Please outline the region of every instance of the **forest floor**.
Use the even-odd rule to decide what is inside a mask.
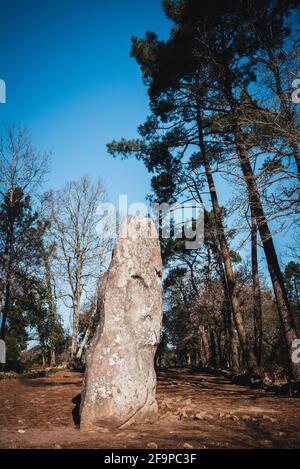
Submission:
[[[77,429],[72,418],[73,398],[80,393],[82,374],[64,370],[47,377],[31,379],[12,379],[0,381],[0,448],[196,448],[296,448],[300,446],[300,398],[278,397],[271,393],[234,384],[222,377],[200,372],[192,372],[186,369],[172,369],[158,374],[157,396],[160,418],[157,423],[104,432],[84,432]]]

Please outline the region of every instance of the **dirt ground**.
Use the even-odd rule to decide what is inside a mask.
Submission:
[[[32,379],[13,379],[0,381],[0,448],[7,448],[188,448],[296,448],[300,446],[300,399],[287,397],[278,397],[270,393],[233,384],[222,377],[197,372],[193,373],[185,369],[176,369],[159,373],[157,390],[160,418],[157,423],[141,425],[121,430],[102,432],[85,432],[78,430],[75,426],[72,414],[74,407],[72,400],[80,392],[82,376],[79,372],[61,371],[49,377]]]

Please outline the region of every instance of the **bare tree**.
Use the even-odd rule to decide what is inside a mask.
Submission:
[[[82,301],[91,291],[95,292],[95,286],[99,275],[100,261],[109,250],[109,240],[99,237],[96,232],[97,216],[97,208],[100,202],[104,202],[106,196],[103,184],[99,181],[92,183],[88,177],[82,177],[76,181],[67,182],[62,190],[46,194],[46,200],[50,215],[51,225],[51,230],[55,240],[57,251],[57,265],[63,280],[62,297],[72,301],[66,304],[72,309],[73,320],[71,348],[71,359],[75,357],[78,345],[79,319]]]
[[[0,193],[2,197],[10,191],[17,187],[25,193],[30,193],[31,197],[36,193],[36,190],[42,183],[48,170],[49,162],[49,154],[39,152],[34,148],[28,133],[26,129],[21,127],[17,128],[12,126],[8,127],[3,127],[0,137]]]
[[[93,325],[94,319],[98,316],[98,320],[99,322],[104,320],[102,312],[103,310],[103,302],[106,285],[107,282],[108,272],[103,273],[105,274],[100,275],[97,283],[95,296],[92,301],[91,308],[91,312],[89,317],[89,321],[84,334],[76,355],[77,359],[81,360],[84,351],[92,335],[93,331]]]

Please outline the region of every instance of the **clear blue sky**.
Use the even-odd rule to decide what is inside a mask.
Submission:
[[[0,78],[5,80],[7,89],[7,104],[0,104],[0,123],[21,124],[27,127],[37,148],[43,150],[53,150],[52,166],[47,185],[57,189],[66,180],[75,179],[84,173],[93,177],[101,176],[105,181],[110,199],[115,201],[119,192],[128,194],[129,202],[142,201],[149,190],[150,177],[142,163],[134,161],[121,161],[106,154],[106,144],[114,138],[135,137],[137,125],[143,122],[148,113],[146,89],[142,82],[139,68],[130,55],[130,39],[132,35],[143,36],[147,29],[155,30],[162,37],[167,37],[170,25],[163,13],[160,0],[0,0]]]

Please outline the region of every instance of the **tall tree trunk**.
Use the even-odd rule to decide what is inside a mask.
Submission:
[[[71,350],[71,359],[75,357],[77,350],[77,344],[79,328],[79,306],[78,299],[77,297],[74,301],[73,308],[73,329],[72,333]]]
[[[212,367],[216,368],[217,364],[217,348],[215,335],[213,329],[210,330],[210,335],[211,353],[210,362]]]
[[[234,323],[233,317],[231,315],[230,328],[230,367],[233,372],[238,373],[240,370],[239,349],[239,341],[237,332]]]
[[[90,337],[91,333],[92,330],[91,325],[88,325],[85,332],[84,336],[76,354],[76,358],[81,359],[83,354],[83,352],[87,344]],[[94,313],[93,316],[91,317],[91,321],[92,319],[95,315]],[[96,311],[95,312],[96,314]]]
[[[200,353],[200,357],[201,365],[202,367],[206,367],[209,365],[210,361],[210,352],[207,334],[205,328],[204,324],[200,324],[198,328],[198,337]]]
[[[46,368],[47,361],[46,358],[46,354],[44,350],[42,352],[42,368]]]
[[[162,366],[162,355],[163,351],[162,342],[160,342],[157,348],[155,355],[154,361],[155,367],[156,369],[160,369]]]
[[[218,200],[215,184],[214,185],[213,173],[209,163],[209,159],[206,150],[203,134],[201,115],[199,111],[198,113],[197,120],[198,124],[199,144],[208,184],[217,230],[217,234],[224,263],[225,270],[234,319],[240,342],[244,358],[246,362],[248,370],[254,373],[258,373],[258,368],[256,358],[254,353],[251,349],[249,344],[237,294],[235,276],[233,271],[228,247],[223,226],[221,210]]]
[[[251,213],[251,255],[252,277],[253,306],[254,332],[255,351],[257,359],[258,365],[261,369],[262,347],[262,308],[261,293],[259,275],[258,268],[257,245],[257,221],[254,214],[253,208],[251,203],[250,207]]]
[[[294,340],[297,339],[297,334],[289,303],[285,289],[279,264],[271,233],[268,226],[255,178],[248,155],[248,151],[243,141],[243,136],[236,121],[235,126],[235,141],[238,157],[253,209],[253,213],[257,221],[259,233],[262,241],[275,296],[279,314],[285,338],[287,354],[291,372],[295,380],[300,381],[300,363],[293,363],[291,358],[293,350],[292,345]]]
[[[52,367],[56,365],[56,354],[54,346],[52,349],[51,347],[50,356],[50,367]]]
[[[100,327],[103,327],[104,320],[103,313],[103,302],[105,290],[107,282],[108,276],[107,272],[103,274],[100,273],[99,279],[97,283],[96,293],[94,301],[94,305],[93,310],[90,317],[89,324],[86,330],[82,341],[77,351],[76,358],[81,359],[84,350],[87,344],[91,334],[92,330],[92,323],[95,316],[97,314],[99,315],[99,319]]]
[[[78,344],[79,322],[80,313],[81,291],[81,272],[82,274],[81,267],[81,253],[78,249],[77,257],[76,276],[76,280],[74,292],[73,307],[73,327],[71,347],[71,359],[75,357],[77,350]]]
[[[10,277],[9,272],[8,272],[6,277],[5,292],[4,299],[4,303],[2,311],[2,316],[1,327],[0,338],[5,341],[6,329],[6,324],[10,307],[11,300],[11,296],[10,289],[11,288]]]
[[[217,353],[217,368],[222,368],[224,365],[224,357],[223,353],[222,342],[221,331],[218,331],[218,329],[215,329],[214,332],[216,337]]]
[[[189,367],[191,367],[192,363],[191,353],[189,352],[187,352],[186,355],[186,365]]]
[[[224,360],[223,366],[225,369],[229,368],[230,362],[230,350],[229,346],[230,342],[229,325],[229,306],[225,291],[224,292],[224,298],[222,304],[222,316],[224,328],[224,345],[222,353],[223,357],[223,362]]]
[[[9,204],[7,224],[7,228],[4,253],[3,258],[2,272],[4,273],[5,279],[4,292],[5,290],[4,299],[4,304],[2,310],[2,317],[0,334],[0,338],[3,340],[5,339],[6,329],[6,324],[9,313],[10,306],[11,300],[11,280],[12,282],[11,273],[13,264],[12,255],[13,248],[14,230],[14,221],[13,198],[14,192],[12,188],[9,193]]]
[[[55,327],[57,324],[57,319],[56,306],[52,289],[51,278],[51,269],[49,259],[49,253],[45,252],[44,255],[45,279],[46,286],[47,290],[46,299],[47,297],[48,310],[48,314],[50,326],[49,337],[50,335],[50,367],[55,366],[56,362],[56,350],[57,344],[55,338]]]
[[[227,315],[227,322],[230,350],[229,357],[230,369],[235,372],[239,372],[240,368],[239,357],[239,340],[236,329],[235,330],[234,320],[230,298],[230,294],[224,269],[222,259],[222,254],[217,244],[216,240],[212,236],[213,248],[214,252],[219,268],[219,274],[222,282],[225,298],[224,305]]]

